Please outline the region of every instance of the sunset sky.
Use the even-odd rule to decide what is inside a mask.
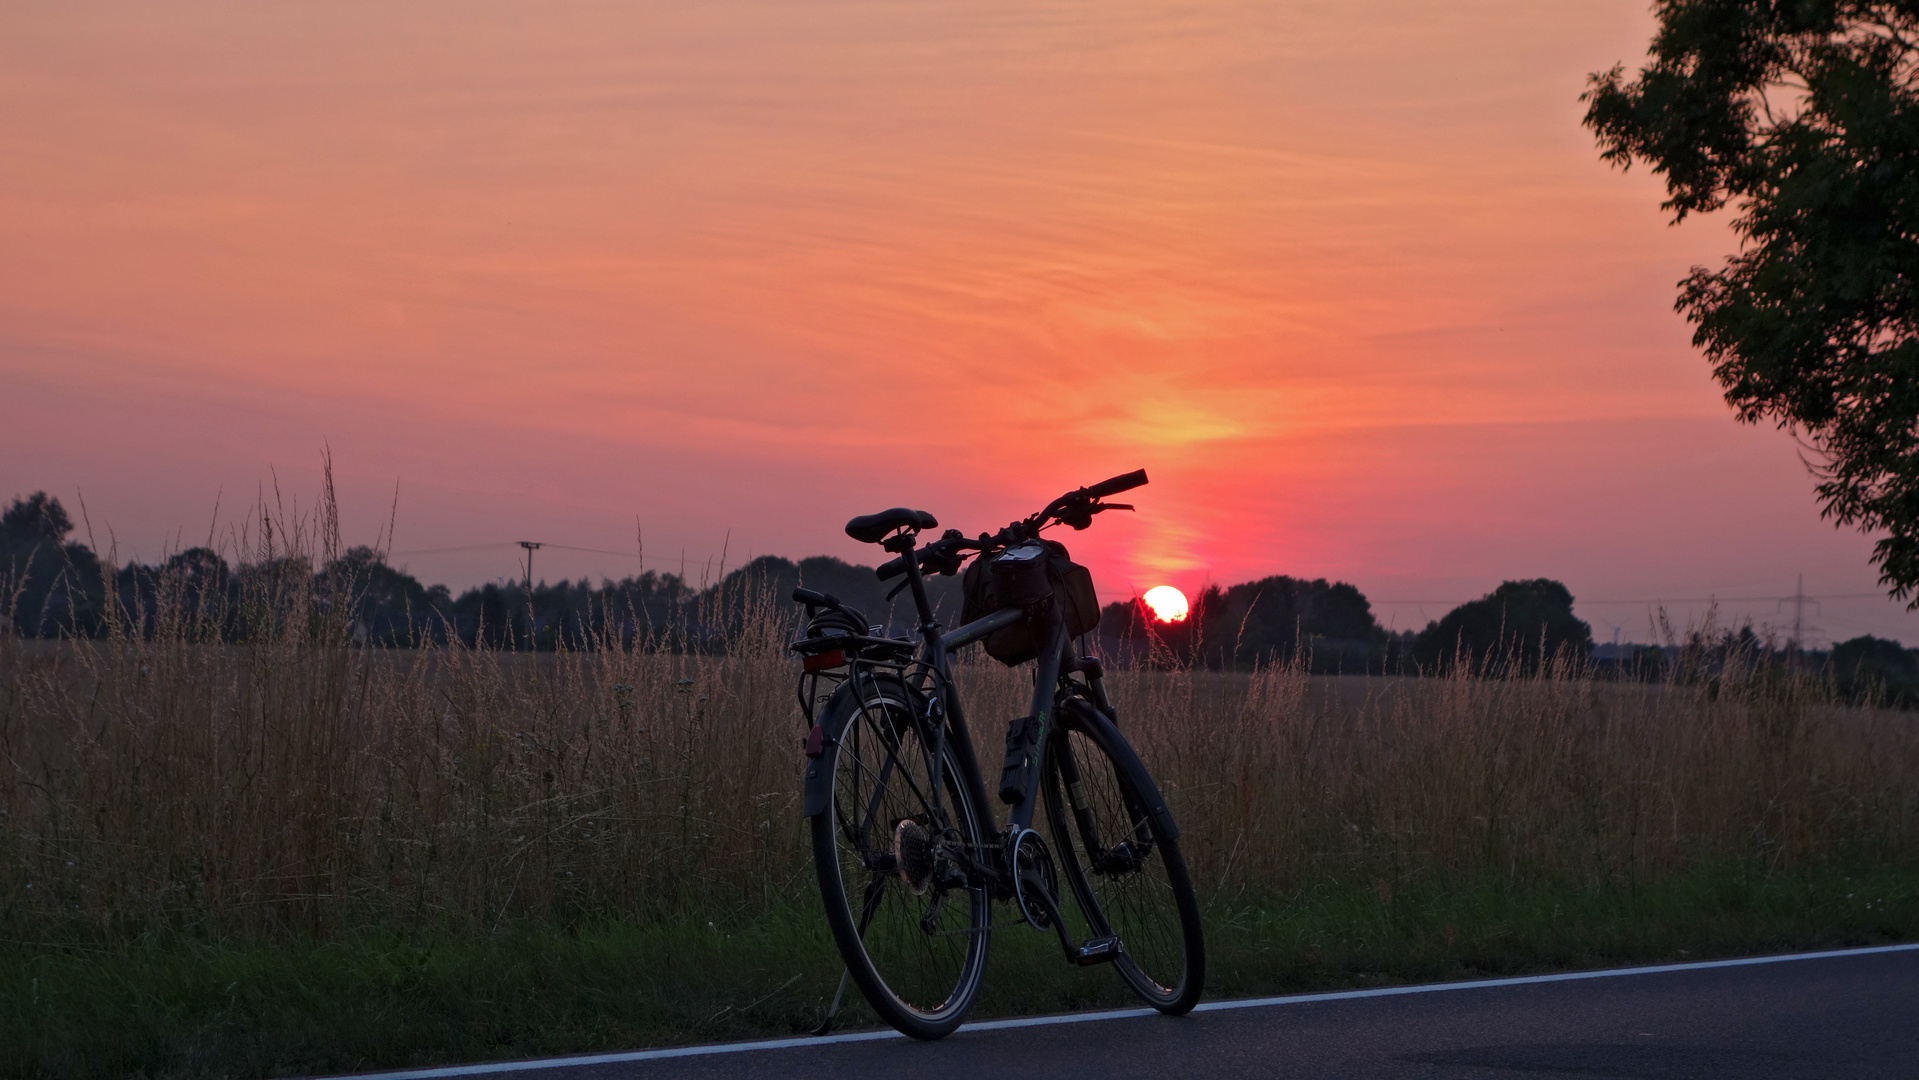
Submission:
[[[1695,620],[1708,596],[1735,598],[1876,593],[1868,538],[1821,523],[1798,448],[1786,433],[1735,424],[1671,304],[1677,279],[1735,248],[1723,217],[1668,226],[1655,178],[1602,165],[1577,102],[1587,73],[1643,58],[1653,27],[1646,0],[1320,3],[463,3],[13,4],[0,22],[0,499],[42,488],[85,510],[99,546],[142,561],[222,534],[272,485],[309,506],[331,446],[348,542],[371,542],[393,515],[395,562],[455,587],[517,574],[520,538],[604,551],[542,550],[540,577],[621,576],[646,567],[692,573],[759,554],[873,556],[839,531],[848,515],[908,503],[970,532],[997,527],[1069,487],[1145,466],[1137,516],[1109,515],[1070,542],[1109,598],[1280,573],[1353,581],[1397,629],[1413,628],[1508,578],[1552,576],[1570,585],[1598,640],[1646,640],[1652,600]],[[1871,595],[1807,607],[1814,641],[1872,632],[1919,643],[1919,617]],[[1720,617],[1789,625],[1790,604],[1738,598]]]

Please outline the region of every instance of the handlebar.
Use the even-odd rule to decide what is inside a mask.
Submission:
[[[1140,469],[1133,472],[1114,477],[1094,485],[1081,489],[1081,494],[1094,499],[1101,498],[1143,486],[1149,482],[1145,469]]]
[[[1145,469],[1139,469],[1062,495],[1037,514],[1008,526],[997,534],[985,534],[970,540],[951,528],[938,540],[909,554],[926,571],[950,575],[958,571],[968,553],[993,550],[1020,541],[1035,538],[1043,528],[1054,522],[1062,522],[1077,530],[1088,528],[1094,514],[1110,509],[1132,510],[1131,505],[1100,503],[1101,498],[1145,485],[1149,482]],[[886,581],[906,573],[908,554],[901,554],[876,568],[877,579]]]
[[[1149,482],[1144,469],[1114,477],[1102,482],[1070,492],[1056,499],[1037,515],[1021,523],[1025,531],[1034,534],[1052,521],[1064,522],[1077,531],[1089,527],[1093,515],[1109,509],[1133,509],[1130,505],[1100,503],[1102,497],[1141,486]]]

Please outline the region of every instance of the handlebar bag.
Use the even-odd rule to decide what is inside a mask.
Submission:
[[[1099,624],[1100,610],[1089,569],[1072,561],[1064,545],[1053,541],[1030,541],[975,560],[962,575],[962,625],[1013,605],[1027,609],[1026,619],[990,634],[982,643],[989,655],[1010,667],[1036,658],[1044,645],[1046,602],[1058,605],[1069,634],[1075,637],[1092,631]]]

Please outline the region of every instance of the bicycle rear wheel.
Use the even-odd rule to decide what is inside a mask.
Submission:
[[[1122,952],[1114,962],[1124,980],[1155,1009],[1172,1016],[1187,1013],[1198,1002],[1204,979],[1204,949],[1197,901],[1177,840],[1151,810],[1160,804],[1148,774],[1120,733],[1088,704],[1079,702],[1061,711],[1061,726],[1049,751],[1043,798],[1054,849],[1083,916],[1087,936],[1118,936]]]
[[[935,732],[915,693],[897,680],[866,680],[857,696],[850,681],[828,704],[821,722],[840,737],[822,750],[822,768],[832,780],[831,801],[811,822],[816,868],[829,924],[852,977],[880,1017],[906,1035],[923,1039],[940,1038],[958,1027],[979,993],[989,945],[990,900],[984,889],[968,887],[938,850],[955,839],[980,851],[979,819],[950,746],[942,753],[942,811],[936,814],[931,796]]]

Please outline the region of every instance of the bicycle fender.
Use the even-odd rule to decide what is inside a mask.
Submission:
[[[811,818],[825,811],[831,796],[831,772],[822,766],[828,756],[823,753],[805,759],[803,817]],[[835,746],[851,714],[830,715],[821,718],[822,746]]]
[[[1156,784],[1130,744],[1120,733],[1115,725],[1088,702],[1080,698],[1071,698],[1064,704],[1074,721],[1110,751],[1116,766],[1125,771],[1137,790],[1143,793],[1148,803],[1146,810],[1161,833],[1170,839],[1177,839],[1181,833]]]
[[[818,713],[822,747],[836,747],[844,730],[860,709],[854,695],[854,682],[850,679],[836,690]],[[803,817],[811,818],[827,810],[831,797],[832,773],[825,765],[828,754],[807,757],[804,778]]]

